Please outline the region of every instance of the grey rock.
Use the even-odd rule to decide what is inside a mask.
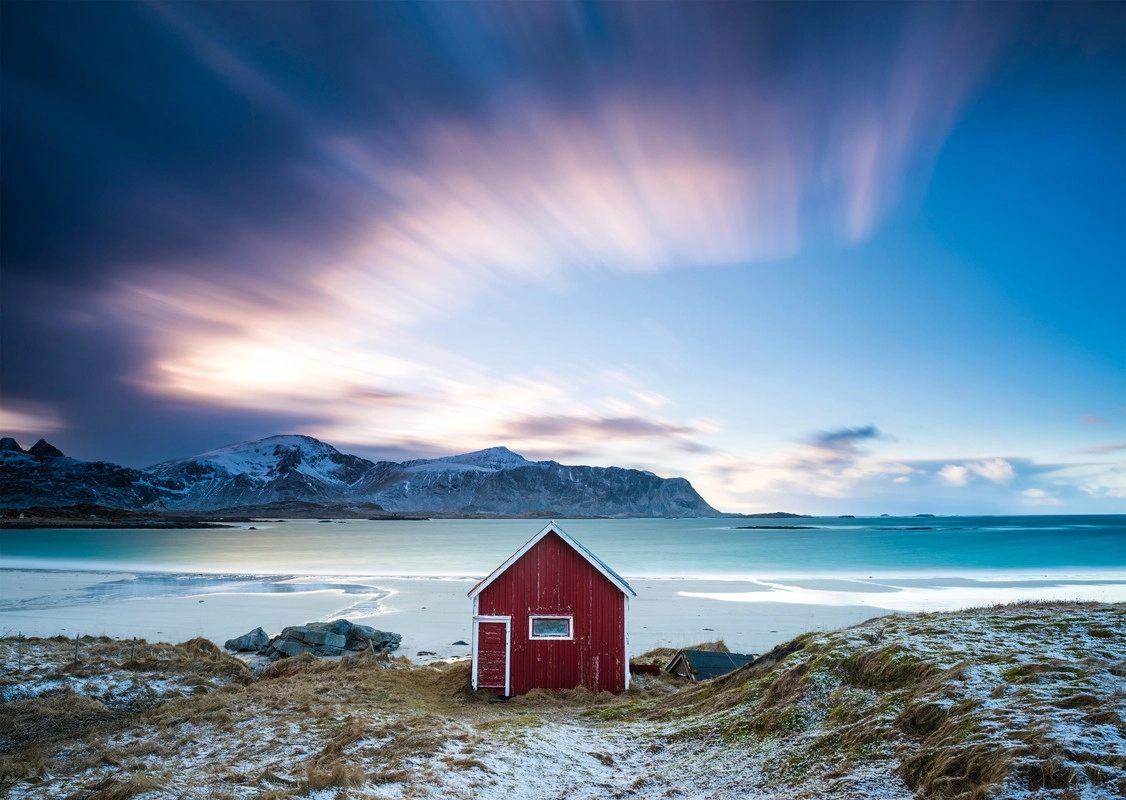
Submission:
[[[270,637],[260,626],[252,631],[239,637],[227,641],[224,646],[226,649],[237,652],[258,652],[269,644]]]
[[[283,640],[270,643],[270,648],[277,654],[277,658],[297,656],[305,652],[313,652],[314,648],[302,642],[293,640]]]
[[[362,651],[370,648],[378,652],[389,652],[399,648],[401,641],[401,634],[380,631],[371,627],[352,623],[345,619],[339,619],[331,622],[315,622],[300,626],[289,626],[259,650],[261,655],[273,660],[308,652],[319,657],[338,657],[347,651]]]
[[[346,637],[328,630],[320,630],[314,629],[305,631],[304,638],[305,643],[316,646],[343,649],[347,643]]]

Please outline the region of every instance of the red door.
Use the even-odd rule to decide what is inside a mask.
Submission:
[[[506,617],[483,617],[475,619],[474,686],[478,689],[490,689],[500,694],[509,695],[509,687],[510,619]]]

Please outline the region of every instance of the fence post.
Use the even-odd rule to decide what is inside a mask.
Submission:
[[[133,639],[131,653],[130,662],[132,663],[135,657],[136,641],[137,636],[134,636]]]
[[[17,671],[22,671],[22,631],[19,631],[17,638]]]
[[[76,634],[75,649],[74,660],[74,664],[77,665],[78,663],[79,646],[80,634]]]

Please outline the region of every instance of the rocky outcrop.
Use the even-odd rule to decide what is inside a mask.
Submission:
[[[401,641],[401,634],[381,631],[368,626],[356,624],[342,618],[329,623],[309,623],[305,625],[288,627],[258,650],[259,654],[273,661],[306,653],[321,657],[335,657],[350,651],[361,651],[370,649],[378,653],[386,653],[398,649]],[[230,644],[239,640],[231,640]]]
[[[265,648],[270,642],[270,636],[260,627],[258,627],[242,636],[226,641],[224,645],[225,648],[234,652],[257,652]]]
[[[6,451],[10,452],[23,453],[25,452],[15,439],[11,437],[2,437],[0,440],[0,451]]]
[[[41,438],[27,451],[29,454],[38,458],[60,458],[64,457],[62,451],[47,442]]]
[[[66,457],[57,449],[41,440],[24,452],[13,439],[7,439],[14,447],[7,444],[0,448],[0,507],[25,509],[37,506],[58,508],[86,504],[98,505],[111,509],[134,510],[159,508],[172,486],[140,470],[123,467],[107,462],[86,462]]]

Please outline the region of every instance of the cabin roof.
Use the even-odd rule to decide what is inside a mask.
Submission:
[[[574,550],[622,591],[636,597],[636,593],[624,579],[581,543],[562,530],[553,520],[552,521],[541,530],[469,592],[468,596],[472,598],[478,595],[549,533],[555,533]]]
[[[688,669],[688,676],[697,681],[709,680],[729,673],[753,661],[756,656],[745,654],[699,650],[681,649],[667,665],[666,670],[672,672],[674,667],[679,660],[683,659]]]

